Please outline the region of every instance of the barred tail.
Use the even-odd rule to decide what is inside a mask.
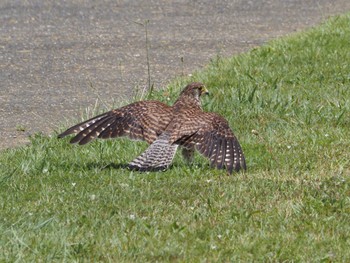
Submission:
[[[170,137],[167,135],[162,135],[156,139],[142,154],[135,159],[129,164],[129,168],[141,171],[164,170],[168,168],[172,161],[176,152],[178,145],[170,144],[168,138]]]

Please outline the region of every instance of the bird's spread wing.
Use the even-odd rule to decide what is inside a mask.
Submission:
[[[122,136],[127,136],[132,139],[139,140],[144,140],[151,143],[162,133],[170,121],[172,116],[172,111],[170,106],[157,101],[140,101],[128,105],[102,114],[74,126],[70,128],[57,137],[61,138],[71,134],[78,134],[70,141],[73,143],[85,144],[96,138],[112,138]]]
[[[220,169],[226,168],[230,174],[233,170],[238,171],[241,169],[246,169],[246,165],[244,155],[240,145],[237,139],[230,128],[227,121],[222,117],[214,113],[206,113],[202,112],[201,114],[192,117],[188,119],[183,130],[186,130],[186,133],[182,133],[178,139],[173,143],[181,145],[189,149],[196,148],[199,152],[210,160],[211,166]],[[188,128],[192,126],[192,129]]]

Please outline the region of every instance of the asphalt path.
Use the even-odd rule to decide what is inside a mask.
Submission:
[[[205,0],[187,1],[183,0],[171,1],[150,0],[146,1],[97,1],[77,0],[73,1],[9,0],[0,0],[0,7],[0,142],[0,149],[22,145],[28,142],[28,136],[38,132],[49,134],[69,119],[78,118],[86,108],[93,108],[97,100],[111,105],[130,97],[135,89],[142,89],[148,85],[148,81],[145,36],[145,23],[147,25],[151,82],[157,88],[162,87],[176,77],[189,74],[203,67],[215,56],[231,56],[263,44],[268,40],[313,26],[333,15],[343,13],[350,10],[350,0],[239,0],[225,1]]]

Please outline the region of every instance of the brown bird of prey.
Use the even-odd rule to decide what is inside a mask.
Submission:
[[[83,145],[96,138],[104,139],[125,136],[137,140],[143,140],[150,144],[146,150],[129,164],[129,168],[141,171],[166,170],[172,162],[178,146],[182,147],[183,156],[191,162],[195,149],[210,160],[211,166],[220,169],[226,168],[230,174],[235,170],[246,169],[245,159],[240,145],[225,119],[216,113],[204,112],[201,107],[200,96],[209,92],[203,84],[194,82],[185,87],[174,104],[170,106],[158,101],[139,101],[97,116],[70,128],[57,137],[61,138],[71,134],[77,134],[69,142]]]

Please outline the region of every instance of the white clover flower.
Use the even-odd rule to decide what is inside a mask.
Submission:
[[[216,250],[217,248],[217,246],[213,244],[209,247],[213,250]]]
[[[136,216],[134,214],[130,214],[129,217],[129,219],[134,220],[135,220]]]

